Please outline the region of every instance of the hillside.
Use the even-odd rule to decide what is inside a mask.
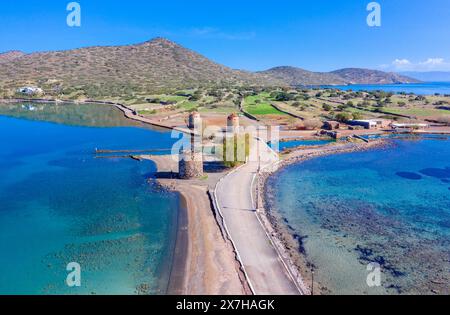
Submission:
[[[420,81],[399,74],[356,68],[343,69],[327,73],[313,72],[293,67],[279,67],[256,73],[234,70],[214,62],[195,52],[163,38],[157,38],[140,44],[124,46],[92,47],[63,51],[43,52],[27,54],[17,51],[0,54],[0,94],[13,96],[18,87],[29,85],[41,87],[47,96],[78,98],[132,98],[138,94],[142,97],[155,93],[163,93],[171,90],[210,86],[295,86],[326,85],[411,83]]]
[[[10,62],[25,55],[23,52],[19,51],[8,51],[10,52],[0,53],[0,63],[5,63]]]
[[[367,84],[385,84],[408,83],[416,83],[421,81],[394,73],[387,73],[382,71],[354,68],[343,69],[325,73],[323,72],[313,72],[294,67],[284,66],[273,68],[259,73],[271,76],[275,78],[283,81],[292,86],[325,85]]]
[[[214,84],[253,85],[277,85],[282,83],[270,77],[259,74],[234,70],[218,64],[194,52],[163,38],[158,38],[141,44],[127,46],[93,47],[64,51],[35,53],[12,59],[11,61],[0,63],[0,85],[10,89],[25,84],[37,85],[43,88],[47,94],[64,92],[64,94],[79,91],[90,97],[128,95],[137,92],[155,92],[163,89],[195,87]]]
[[[412,83],[419,83],[419,80],[408,77],[395,73],[389,73],[381,71],[375,70],[364,69],[356,68],[347,68],[330,72],[342,78],[350,84],[389,84]]]
[[[270,69],[259,73],[264,74],[271,76],[284,82],[292,86],[309,85],[343,85],[348,82],[337,75],[330,73],[324,73],[314,72],[308,71],[300,68],[285,66]]]

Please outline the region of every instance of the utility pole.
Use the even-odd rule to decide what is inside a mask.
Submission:
[[[256,211],[258,212],[260,208],[259,193],[259,182],[260,164],[260,149],[259,144],[260,146],[259,131],[259,126],[257,126],[257,151],[258,165],[256,179],[257,179],[256,184]]]

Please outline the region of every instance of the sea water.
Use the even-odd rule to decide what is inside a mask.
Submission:
[[[417,95],[433,95],[437,93],[441,95],[450,95],[450,83],[446,82],[438,82],[434,83],[432,82],[426,83],[400,84],[369,85],[357,85],[335,86],[328,86],[326,87],[339,89],[343,90],[362,91],[375,91],[379,90],[387,92],[400,93],[413,93]]]
[[[450,294],[450,142],[446,136],[433,137],[390,140],[390,146],[367,151],[332,155],[313,159],[286,167],[270,178],[266,189],[269,196],[268,206],[301,242],[300,247],[315,273],[316,278],[327,294]],[[381,267],[381,286],[369,286],[367,280],[373,267],[367,268],[373,262]]]
[[[335,140],[328,140],[324,139],[326,140],[295,140],[281,141],[277,143],[273,143],[269,142],[268,145],[273,149],[275,149],[281,152],[288,149],[291,149],[306,146],[304,147],[315,146],[324,146],[331,143],[335,142]]]
[[[142,150],[170,148],[174,140],[170,138],[170,133],[152,130],[126,120],[120,111],[108,106],[97,105],[9,104],[0,107],[0,294],[152,294],[165,293],[172,258],[179,202],[178,195],[160,189],[153,179],[155,167],[151,161],[140,162],[125,158],[95,158],[95,149],[122,150]],[[67,287],[66,279],[69,272],[66,268],[71,261],[81,265],[81,287]]]

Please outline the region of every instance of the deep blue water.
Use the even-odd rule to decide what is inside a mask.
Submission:
[[[0,264],[0,294],[135,294],[138,287],[145,293],[164,293],[171,261],[179,203],[178,195],[160,190],[151,179],[155,170],[154,164],[150,162],[139,162],[129,159],[94,159],[94,149],[135,149],[170,148],[173,141],[168,133],[128,125],[120,112],[105,106],[99,113],[103,118],[109,115],[119,127],[89,127],[0,116]],[[80,263],[82,271],[82,286],[78,288],[68,288],[65,283],[67,274],[66,265],[71,262]],[[75,116],[79,107],[65,107],[66,120],[70,121],[70,113]]]
[[[410,140],[391,140],[392,146],[369,151],[334,155],[313,159],[287,167],[269,179],[268,193],[271,197],[269,205],[302,241],[301,245],[309,262],[317,267],[316,277],[331,293],[366,294],[420,293],[427,294],[434,292],[450,294],[450,141],[431,138]],[[383,270],[382,287],[369,288],[366,283],[367,272],[366,267],[369,262],[379,262]]]
[[[450,83],[442,82],[438,82],[434,83],[407,84],[398,84],[376,85],[359,85],[337,86],[330,86],[331,88],[335,88],[343,90],[364,91],[371,91],[382,90],[382,91],[398,93],[402,92],[409,93],[413,93],[419,95],[434,95],[436,92],[442,95],[449,94],[450,96]]]

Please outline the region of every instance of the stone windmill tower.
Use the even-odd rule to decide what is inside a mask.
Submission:
[[[237,114],[233,113],[234,114],[229,115],[227,119],[227,130],[228,132],[232,132],[234,134],[239,133],[240,126],[239,117]]]
[[[201,131],[202,125],[202,119],[200,113],[199,113],[195,111],[191,113],[190,114],[188,120],[188,128],[192,130],[196,130],[199,132]]]
[[[198,112],[193,112],[189,115],[188,122],[188,126],[191,132],[191,139],[190,148],[182,148],[179,153],[179,179],[191,179],[195,178],[202,177],[204,173],[203,166],[203,147],[201,142],[202,140],[201,136],[202,130],[202,118]]]

